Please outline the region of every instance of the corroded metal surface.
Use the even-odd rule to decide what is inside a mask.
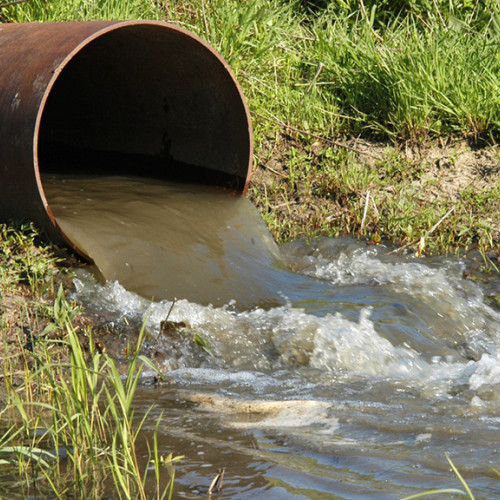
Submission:
[[[241,192],[246,190],[252,159],[252,133],[249,113],[239,86],[227,65],[205,42],[187,31],[166,23],[150,21],[106,21],[98,22],[0,24],[0,220],[17,219],[32,220],[56,241],[63,241],[63,235],[53,217],[43,191],[43,175],[55,169],[73,172],[103,169],[172,178],[190,182],[209,182],[229,186]]]

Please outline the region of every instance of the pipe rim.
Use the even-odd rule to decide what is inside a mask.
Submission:
[[[39,159],[39,140],[42,118],[49,97],[56,82],[66,67],[79,52],[98,38],[110,32],[131,26],[156,26],[169,29],[191,38],[214,56],[222,65],[237,90],[245,115],[248,127],[249,148],[248,155],[248,164],[241,195],[244,195],[247,191],[253,164],[253,130],[250,113],[243,91],[231,68],[222,56],[202,38],[186,29],[168,22],[151,20],[126,20],[124,21],[83,21],[88,24],[102,25],[103,27],[97,30],[75,46],[61,61],[53,71],[52,75],[45,89],[38,108],[33,135],[33,161],[35,177],[42,203],[49,218],[53,225],[63,236],[67,243],[76,251],[87,259],[92,260],[65,235],[53,214],[45,194],[41,177]],[[64,22],[55,22],[51,24],[68,24]]]

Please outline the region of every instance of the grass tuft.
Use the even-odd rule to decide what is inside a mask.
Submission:
[[[26,496],[35,495],[65,497],[69,494],[84,498],[108,496],[115,498],[146,498],[145,483],[150,470],[155,469],[155,495],[159,498],[172,498],[174,464],[179,459],[170,455],[161,459],[155,436],[150,448],[157,450],[145,459],[138,456],[135,445],[138,439],[142,439],[141,430],[145,417],[140,421],[135,421],[132,404],[143,367],[154,368],[150,361],[140,354],[145,332],[142,328],[135,349],[130,349],[126,374],[122,377],[114,360],[94,346],[92,329],[81,320],[79,307],[66,297],[61,280],[66,271],[55,266],[58,261],[48,247],[37,247],[37,233],[29,225],[17,230],[0,225],[3,238],[0,250],[2,326],[0,389],[0,471],[2,475],[2,487],[8,496],[20,485]],[[20,297],[14,293],[21,285],[26,287],[25,295]],[[168,479],[159,473],[160,469],[167,471]],[[15,302],[23,299],[21,307]]]

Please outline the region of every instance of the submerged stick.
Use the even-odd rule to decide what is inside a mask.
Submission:
[[[212,482],[207,492],[209,496],[213,494],[214,489],[220,492],[222,489],[223,485],[223,481],[225,470],[225,468],[222,468],[217,471],[218,472],[216,476]]]
[[[155,340],[156,343],[158,343],[160,336],[163,332],[162,324],[166,324],[168,321],[171,313],[176,303],[177,299],[175,296],[174,298],[168,312],[166,317],[164,321],[162,323],[161,321],[159,332]]]

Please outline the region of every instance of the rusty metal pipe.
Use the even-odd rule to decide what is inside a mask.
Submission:
[[[228,66],[218,54],[200,38],[177,26],[155,21],[101,21],[89,22],[0,24],[0,220],[31,220],[56,242],[65,242],[83,254],[60,230],[44,194],[43,175],[53,170],[69,169],[71,173],[108,170],[177,179],[194,183],[209,182],[231,187],[242,193],[246,191],[252,160],[252,130],[248,109],[239,86]]]

